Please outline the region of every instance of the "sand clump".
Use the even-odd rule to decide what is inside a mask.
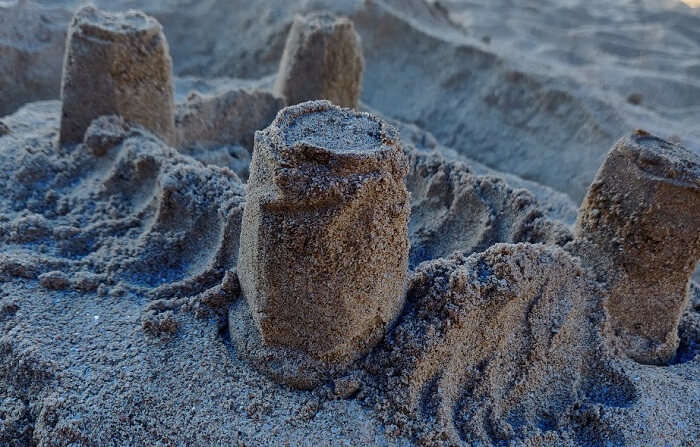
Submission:
[[[112,148],[121,143],[127,134],[128,126],[126,122],[120,116],[112,115],[110,116],[104,116],[94,119],[86,131],[83,140],[84,146],[94,155],[99,157],[105,155]]]
[[[296,16],[289,32],[284,52],[282,56],[275,86],[275,92],[286,98],[288,103],[292,105],[311,100],[324,99],[340,106],[354,108],[358,106],[361,91],[364,60],[359,36],[354,28],[353,22],[346,18],[335,16],[327,12]]]
[[[160,25],[156,20],[140,12],[112,13],[102,12],[90,5],[77,10],[68,33],[61,91],[62,113],[60,138],[61,144],[81,142],[87,128],[94,119],[104,115],[118,115],[129,122],[140,125],[153,132],[171,144],[175,143],[175,109],[172,79],[172,65],[167,42]]]
[[[218,284],[230,266],[234,265],[238,250],[238,234],[243,207],[243,185],[234,173],[225,168],[205,167],[182,155],[142,128],[130,126],[119,117],[99,117],[91,123],[78,150],[51,154],[49,146],[35,147],[36,152],[5,153],[3,163],[16,164],[8,179],[16,184],[6,199],[19,213],[4,224],[6,242],[10,244],[37,244],[42,248],[33,269],[50,269],[38,275],[41,284],[51,289],[64,288],[83,291],[114,290],[152,289],[153,297],[192,296]],[[34,113],[49,123],[54,122],[51,116]],[[7,272],[22,272],[18,265]],[[45,112],[55,113],[55,107]],[[50,133],[43,137],[50,140]]]
[[[242,229],[238,271],[243,292],[263,343],[268,346],[288,348],[312,359],[334,365],[344,365],[366,353],[383,335],[403,306],[408,257],[407,221],[409,212],[408,195],[404,182],[407,164],[395,130],[375,117],[339,108],[326,101],[317,101],[283,109],[269,128],[257,133]]]
[[[178,104],[175,118],[178,150],[205,163],[230,168],[244,181],[248,178],[255,131],[266,128],[273,120],[278,112],[285,104],[285,100],[266,90],[228,85],[205,93],[200,93],[195,90],[190,91],[183,102]]]
[[[690,279],[700,258],[700,157],[689,151],[644,132],[640,131],[619,141],[610,152],[582,204],[576,228],[576,237],[584,241],[580,251],[586,261],[606,285],[609,295],[607,306],[612,326],[628,355],[643,363],[666,363],[674,357],[678,343],[678,325],[687,303]]]

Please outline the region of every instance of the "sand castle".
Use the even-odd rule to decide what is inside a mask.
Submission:
[[[288,104],[295,104],[310,100],[325,99],[339,106],[355,108],[359,102],[364,64],[359,38],[350,19],[337,17],[327,12],[305,15],[297,15],[290,30],[281,62],[274,91],[287,99]]]
[[[76,12],[68,32],[61,90],[62,112],[60,135],[61,144],[77,143],[82,141],[85,131],[93,120],[104,115],[118,115],[128,122],[142,126],[171,144],[175,144],[175,107],[173,94],[172,65],[167,42],[160,25],[156,20],[140,12],[112,13],[102,12],[91,6],[85,6]]]
[[[405,182],[408,167],[395,130],[372,115],[351,112],[326,101],[312,101],[284,109],[267,129],[256,134],[247,205],[241,235],[238,271],[248,309],[231,313],[249,312],[259,335],[260,349],[293,350],[299,363],[339,366],[358,359],[376,344],[402,309],[408,261],[407,225],[409,208]],[[76,13],[68,35],[62,90],[61,143],[79,142],[95,118],[123,129],[129,124],[138,124],[172,144],[222,144],[241,137],[239,144],[251,145],[247,130],[268,121],[271,113],[287,101],[293,104],[316,98],[328,98],[342,106],[358,106],[364,62],[358,36],[351,21],[322,12],[295,17],[281,62],[274,94],[236,90],[206,100],[196,95],[183,105],[175,121],[171,65],[167,42],[157,21],[141,13],[108,14],[87,5]],[[687,300],[688,280],[700,255],[698,212],[700,208],[700,163],[695,155],[643,132],[622,140],[609,154],[581,207],[572,252],[580,255],[609,291],[607,306],[615,333],[629,356],[643,363],[666,363],[672,358],[678,345],[677,328]],[[240,106],[259,108],[258,113],[229,130],[227,122],[239,122]],[[111,141],[85,142],[99,156]],[[566,241],[566,231],[556,237]]]
[[[584,259],[606,285],[609,295],[607,306],[613,328],[628,355],[642,363],[666,363],[674,356],[678,343],[678,324],[687,302],[689,280],[700,257],[700,158],[686,149],[640,131],[619,141],[610,152],[590,188],[581,208],[576,226],[577,237],[593,244],[582,250]]]
[[[407,165],[395,129],[373,116],[340,108],[326,101],[313,101],[283,109],[267,129],[257,133],[242,228],[238,270],[243,292],[264,344],[290,348],[329,364],[343,364],[356,359],[375,345],[403,307],[408,257],[407,223],[409,211],[405,180]]]
[[[169,51],[158,22],[140,13],[106,14],[86,6],[77,13],[69,34],[62,102],[40,104],[0,122],[0,183],[8,197],[0,197],[0,241],[9,248],[0,255],[0,329],[11,328],[0,342],[0,395],[0,410],[2,446],[23,435],[30,442],[70,445],[78,438],[105,444],[123,434],[181,441],[193,445],[241,440],[243,430],[269,436],[260,445],[273,444],[294,425],[305,439],[314,415],[326,442],[356,438],[333,430],[357,418],[362,431],[374,423],[394,441],[399,435],[418,445],[556,445],[639,444],[619,424],[673,421],[651,429],[670,431],[669,438],[693,431],[694,406],[678,417],[668,403],[687,390],[688,377],[665,387],[653,388],[683,366],[677,350],[679,321],[687,306],[688,280],[700,254],[700,157],[642,131],[623,139],[610,151],[581,207],[575,229],[550,216],[532,194],[492,175],[477,175],[471,163],[417,147],[419,143],[376,116],[311,98],[330,98],[344,106],[357,107],[363,66],[359,40],[350,20],[319,13],[294,19],[275,89],[268,83],[191,93],[174,111]],[[202,153],[235,147],[243,150],[247,185],[230,169],[203,160]],[[684,343],[696,343],[700,317],[685,317]],[[159,423],[151,431],[123,431],[131,416]],[[53,138],[60,125],[61,143],[82,143],[79,150],[56,150]],[[292,389],[261,380],[260,372]],[[333,417],[350,407],[346,421]],[[165,415],[170,407],[193,409]],[[38,423],[28,407],[41,409]],[[635,362],[670,366],[655,369]]]

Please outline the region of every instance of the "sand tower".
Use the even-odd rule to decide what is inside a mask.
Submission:
[[[297,15],[292,25],[281,61],[277,80],[274,91],[287,99],[287,103],[291,105],[314,99],[325,99],[343,107],[356,108],[359,102],[364,64],[360,40],[352,22],[346,18],[337,17],[328,13],[315,13],[305,16]]]
[[[140,125],[164,139],[168,144],[173,144],[175,135],[172,72],[172,64],[167,43],[160,24],[154,19],[140,12],[112,13],[102,12],[91,6],[85,6],[76,12],[68,32],[62,82],[62,110],[60,136],[61,144],[81,142],[87,128],[94,119],[104,115],[118,115],[130,123]]]
[[[255,327],[264,346],[284,349],[266,361],[266,366],[285,357],[332,365],[344,365],[363,355],[380,340],[403,306],[408,258],[407,224],[409,212],[408,195],[404,182],[407,166],[395,129],[371,115],[337,107],[326,101],[312,101],[283,109],[268,128],[256,134],[246,207],[244,212],[238,268],[240,281]],[[241,331],[232,329],[232,336],[239,337]]]
[[[611,319],[612,327],[629,356],[643,363],[666,363],[673,357],[678,344],[678,324],[687,300],[689,280],[700,257],[700,157],[678,146],[641,131],[622,139],[615,145],[597,174],[580,209],[576,230],[577,237],[584,241],[583,256],[611,292],[607,306]]]

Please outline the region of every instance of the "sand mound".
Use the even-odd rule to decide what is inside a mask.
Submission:
[[[465,255],[481,251],[498,242],[527,242],[563,245],[573,238],[570,232],[563,224],[545,218],[540,208],[531,194],[525,190],[514,190],[498,177],[474,175],[467,166],[461,163],[449,162],[437,154],[427,154],[411,150],[409,157],[409,173],[407,179],[407,187],[411,194],[411,212],[408,231],[411,239],[410,266],[415,267],[424,261],[449,256],[456,252]]]
[[[205,439],[230,439],[233,429],[222,423],[210,429],[195,429],[187,415],[165,416],[156,409],[193,405],[205,381],[213,400],[207,405],[198,404],[196,421],[221,417],[225,408],[256,396],[235,422],[246,429],[238,437],[268,442],[261,427],[277,418],[278,411],[292,411],[293,421],[315,419],[295,429],[285,429],[283,437],[308,436],[316,430],[318,439],[362,439],[366,435],[355,431],[326,435],[324,427],[347,425],[346,418],[357,418],[372,427],[382,427],[373,414],[352,401],[335,401],[336,396],[362,396],[359,402],[376,403],[398,388],[372,385],[380,380],[355,372],[337,379],[329,389],[324,385],[312,393],[283,391],[260,377],[232,353],[220,333],[226,330],[225,311],[239,292],[235,269],[245,188],[235,175],[225,168],[208,167],[175,151],[147,132],[109,117],[92,122],[83,144],[59,149],[55,144],[58,128],[59,103],[37,103],[4,120],[10,132],[0,140],[0,163],[9,173],[0,186],[10,193],[0,199],[3,212],[0,235],[5,246],[0,267],[6,288],[2,298],[3,354],[2,386],[8,396],[2,400],[5,439],[58,444],[118,439],[139,443],[169,437],[200,443]],[[466,167],[408,149],[413,197],[412,244],[437,257],[454,252],[466,254],[504,240],[566,241],[569,232],[542,217],[531,197],[491,178],[474,177]],[[442,218],[463,208],[499,218],[474,230],[478,235],[445,246],[438,244]],[[412,303],[389,340],[394,340],[414,318]],[[142,419],[154,432],[134,433],[125,423]],[[431,344],[419,345],[416,352],[428,359],[438,355]],[[426,280],[432,265],[455,262],[440,260],[423,264],[418,275]],[[442,310],[427,310],[435,324],[444,324]],[[379,365],[386,365],[383,347],[371,357]],[[164,358],[169,358],[177,374],[160,368]],[[218,387],[238,397],[226,404]],[[418,300],[418,280],[413,278],[411,300]],[[423,433],[434,421],[425,426],[405,429]],[[419,186],[425,177],[431,192]],[[87,416],[75,421],[76,411]],[[444,426],[463,426],[459,420]],[[416,369],[406,364],[407,375]],[[156,384],[145,377],[160,377]],[[198,385],[182,377],[189,374]],[[148,396],[149,406],[139,396]]]
[[[207,164],[230,168],[243,180],[247,180],[253,147],[254,131],[265,128],[273,120],[277,113],[284,105],[284,100],[267,91],[256,89],[246,83],[225,81],[219,84],[196,79],[183,79],[176,88],[187,93],[177,107],[175,118],[178,150]]]
[[[283,99],[265,91],[240,88],[226,88],[210,94],[202,94],[196,91],[191,91],[184,102],[177,107],[176,122],[178,136],[176,145],[181,148],[188,148],[195,147],[203,149],[213,149],[226,145],[240,145],[252,152],[254,137],[254,131],[267,127],[272,121],[277,113],[284,105]]]
[[[9,194],[2,198],[6,207],[15,211],[4,215],[1,234],[10,254],[32,247],[34,264],[27,267],[33,277],[49,268],[62,271],[70,282],[61,287],[60,275],[44,277],[43,281],[55,288],[75,287],[94,291],[102,283],[104,294],[111,288],[121,289],[150,290],[151,296],[193,295],[220,283],[226,271],[235,266],[244,196],[243,185],[234,173],[224,168],[206,167],[168,147],[149,133],[137,128],[129,128],[118,119],[101,118],[92,123],[85,136],[86,144],[58,149],[52,138],[56,115],[52,104],[45,104],[41,114],[29,114],[33,126],[43,119],[41,127],[46,136],[27,150],[14,150],[22,139],[9,138],[0,157],[0,163],[10,168],[2,186]]]
[[[472,175],[464,165],[408,149],[410,189],[414,196],[411,243],[440,258],[419,264],[411,280],[407,306],[384,342],[367,358],[330,383],[308,392],[286,390],[258,375],[227,341],[225,311],[239,292],[235,266],[245,188],[228,169],[208,167],[169,148],[144,130],[129,128],[115,118],[100,119],[91,126],[84,145],[57,149],[59,103],[36,103],[3,120],[10,132],[0,139],[0,163],[8,174],[2,181],[0,236],[5,246],[0,263],[1,392],[2,441],[19,445],[118,444],[164,442],[175,439],[197,445],[236,441],[267,445],[286,440],[292,443],[353,441],[381,445],[405,442],[557,445],[622,444],[649,441],[641,426],[663,440],[691,439],[698,431],[695,423],[667,427],[658,420],[697,421],[698,391],[688,385],[697,369],[697,297],[681,322],[681,347],[672,367],[644,367],[610,357],[604,345],[605,322],[601,307],[601,291],[588,281],[574,259],[559,248],[525,244],[490,246],[515,239],[563,244],[569,233],[541,216],[531,197],[494,179]],[[474,235],[444,246],[437,237],[443,221],[461,210],[479,210],[480,223],[499,216],[491,225],[474,225]]]
[[[545,431],[560,428],[563,439],[590,443],[616,439],[616,434],[603,431],[590,438],[590,434],[571,427],[570,421],[586,416],[593,405],[626,406],[635,398],[634,389],[627,379],[611,369],[610,358],[603,345],[604,315],[601,306],[601,295],[572,257],[560,249],[523,244],[519,245],[496,245],[482,253],[439,260],[424,264],[416,271],[409,286],[408,310],[380,348],[367,362],[367,369],[376,375],[386,393],[385,400],[376,404],[389,412],[388,420],[427,443],[440,441],[495,444],[516,438],[547,438]]]

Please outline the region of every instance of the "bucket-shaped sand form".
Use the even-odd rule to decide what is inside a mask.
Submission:
[[[76,12],[68,32],[61,90],[62,107],[60,144],[79,143],[93,120],[101,116],[112,115],[120,116],[127,122],[141,126],[157,135],[171,145],[175,140],[175,109],[172,76],[172,63],[166,39],[157,20],[140,12],[110,13],[101,11],[92,6],[84,6]]]
[[[610,316],[612,328],[626,353],[637,361],[656,364],[671,361],[678,346],[678,325],[687,302],[689,280],[700,257],[700,157],[682,147],[640,131],[619,141],[609,153],[582,203],[576,228],[577,239],[585,242],[582,251],[584,260],[592,266],[597,275],[606,285],[610,295],[606,305]]]
[[[326,101],[313,101],[283,109],[271,125],[256,135],[241,236],[238,273],[249,311],[264,346],[284,348],[328,365],[345,365],[369,351],[380,339],[403,307],[408,261],[407,225],[409,213],[408,195],[404,182],[407,164],[395,129],[371,115],[337,107]]]
[[[289,33],[281,60],[275,88],[277,94],[286,98],[289,105],[297,104],[305,101],[324,99],[344,107],[357,107],[360,98],[364,64],[360,38],[351,20],[324,12],[296,16]]]

